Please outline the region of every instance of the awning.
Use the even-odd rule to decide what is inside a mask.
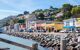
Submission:
[[[75,26],[64,26],[64,28],[75,28]]]

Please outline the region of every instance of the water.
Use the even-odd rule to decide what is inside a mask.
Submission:
[[[38,42],[32,41],[34,40],[25,39],[21,38],[8,35],[4,34],[0,34],[0,38],[2,38],[12,41],[22,44],[28,46],[33,46],[31,45]],[[9,50],[28,50],[17,46],[16,46],[2,42],[0,42],[0,47],[4,47],[7,48],[7,47],[11,49]],[[50,50],[48,48],[44,48],[40,46],[38,46],[39,50]],[[14,49],[15,48],[17,49]]]
[[[0,42],[0,48],[10,48],[10,50],[29,50],[27,49],[16,46],[9,44],[2,42]]]

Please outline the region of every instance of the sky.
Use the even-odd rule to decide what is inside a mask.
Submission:
[[[8,16],[12,15],[16,15],[24,12],[24,11],[28,11],[31,12],[37,9],[46,9],[50,7],[51,6],[59,8],[65,3],[69,3],[73,5],[80,5],[80,1],[78,0],[0,0],[0,19],[2,19]]]

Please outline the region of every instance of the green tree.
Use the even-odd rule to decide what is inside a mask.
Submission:
[[[52,21],[53,20],[55,19],[55,15],[53,15],[50,17]]]
[[[69,4],[63,4],[62,11],[63,9],[63,13],[62,20],[71,18],[72,16],[71,11],[73,6]]]
[[[24,11],[24,15],[26,15],[30,13],[28,11]]]
[[[15,19],[13,19],[14,24],[17,23],[18,23],[19,19],[17,18]]]
[[[80,14],[80,6],[75,6],[77,7],[73,7],[71,11],[72,14],[75,15]]]
[[[44,20],[44,16],[45,17],[43,13],[39,13],[37,17],[36,18],[40,20]]]
[[[24,24],[26,20],[24,19],[20,19],[19,18],[18,23],[23,24]]]
[[[32,12],[33,13],[37,14],[38,13],[43,12],[43,10],[42,9],[38,9]]]
[[[72,15],[70,11],[66,11],[68,12],[64,12],[63,17],[62,15],[62,20],[71,18]]]
[[[63,4],[62,10],[64,11],[62,12],[70,11],[71,11],[71,10],[73,6],[69,4]]]
[[[17,17],[23,16],[23,14],[18,14]]]

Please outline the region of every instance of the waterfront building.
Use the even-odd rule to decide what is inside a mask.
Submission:
[[[64,28],[66,28],[68,32],[71,31],[71,32],[75,30],[76,32],[78,26],[79,28],[80,25],[78,20],[76,19],[78,18],[70,18],[72,19],[68,19],[63,21],[64,23]]]
[[[19,22],[18,20],[19,26],[19,31],[21,32],[25,31],[26,27],[25,21],[26,21],[24,14],[22,14],[18,16]]]
[[[64,29],[65,27],[68,31],[71,30],[72,32],[75,27],[76,22],[75,24],[76,20],[76,18],[70,18],[72,19],[68,19],[63,21],[64,25]],[[70,30],[68,30],[68,29],[69,29]]]
[[[80,33],[80,18],[76,18],[76,24],[75,25],[79,33]]]
[[[37,30],[44,30],[48,32],[56,32],[54,31],[58,32],[63,29],[63,23],[62,22],[58,22],[48,21],[37,21],[37,22],[36,26]]]
[[[76,25],[74,26],[79,27],[80,27],[80,18],[76,18]]]
[[[25,20],[26,27],[26,30],[36,27],[36,16],[33,14],[27,14],[29,15],[25,15],[26,22]]]
[[[14,32],[18,32],[19,30],[19,23],[15,23],[17,24],[14,24]]]

